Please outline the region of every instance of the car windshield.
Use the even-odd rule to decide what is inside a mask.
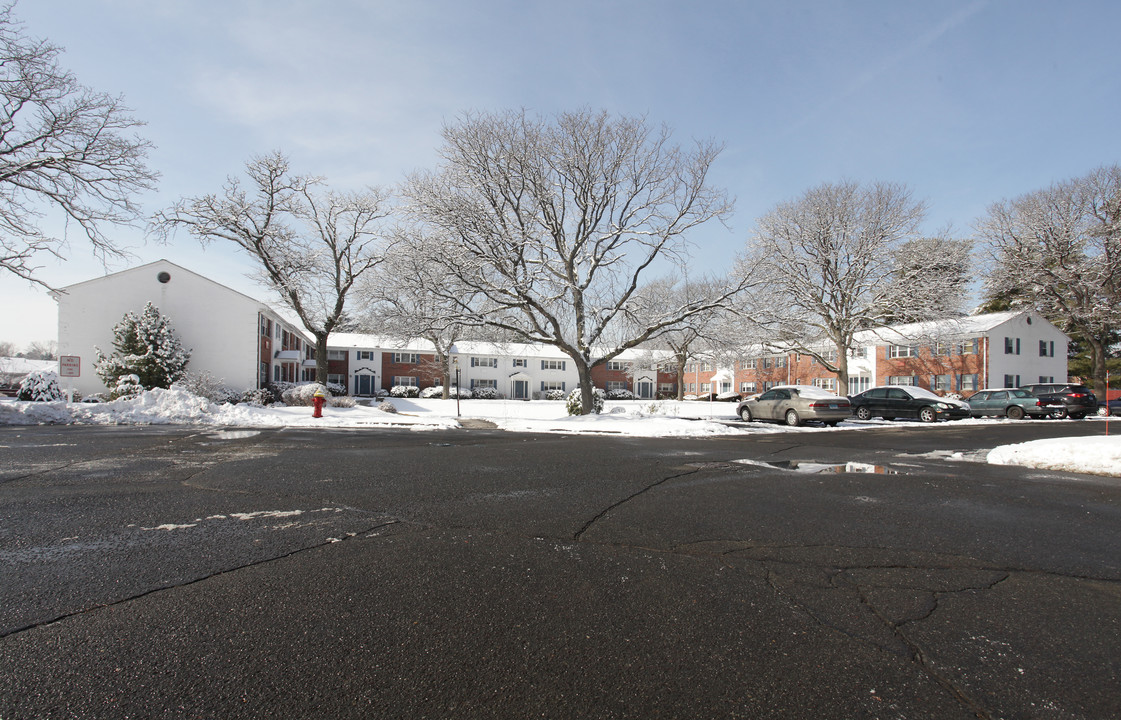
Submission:
[[[799,386],[794,389],[800,397],[811,399],[837,399],[838,396],[824,389],[811,386]]]
[[[905,389],[912,397],[917,398],[942,400],[942,397],[924,388],[916,386],[907,386]]]

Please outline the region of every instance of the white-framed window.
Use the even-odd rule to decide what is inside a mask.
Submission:
[[[327,357],[328,355],[328,360],[334,360],[338,361],[345,360],[347,356],[347,351],[343,350],[328,350]]]
[[[498,368],[498,359],[494,357],[471,357],[471,367],[483,367]]]
[[[701,393],[712,393],[712,383],[707,382],[700,384],[700,389]]]
[[[979,378],[978,374],[958,374],[958,392],[972,392],[977,390]]]
[[[1054,357],[1054,341],[1039,340],[1039,353],[1040,357]]]
[[[399,352],[394,352],[392,355],[392,362],[396,364],[419,364],[419,354],[415,353]]]
[[[497,389],[497,381],[494,379],[471,379],[471,389],[473,390],[477,388],[486,388]]]
[[[1038,383],[1045,383],[1049,384],[1054,383],[1054,376],[1039,376]]]
[[[673,393],[676,389],[676,385],[673,383],[658,383],[658,391],[661,393]]]
[[[742,381],[740,384],[740,392],[747,394],[755,393],[756,389],[756,383],[751,381]]]
[[[775,381],[766,381],[761,384],[760,391],[765,392],[769,390],[774,388],[778,383]]]
[[[849,349],[849,357],[858,358],[867,358],[867,346],[860,346],[858,347],[854,347]]]
[[[740,369],[742,370],[757,369],[757,360],[753,358],[751,359],[744,359],[740,361]]]
[[[1016,375],[1006,374],[1004,377],[1004,388],[1015,388],[1020,386],[1020,376]]]
[[[345,376],[341,374],[333,374],[329,373],[327,379],[329,383],[345,386]]]
[[[1021,348],[1020,338],[1005,337],[1005,354],[1012,354],[1019,355]]]
[[[392,386],[418,386],[418,379],[413,376],[392,376]]]
[[[763,368],[766,369],[771,368],[773,363],[773,359],[769,357],[766,357],[762,359],[763,361]]]
[[[964,355],[979,354],[980,348],[980,338],[972,338],[956,343],[956,350],[958,355]]]
[[[952,356],[953,347],[950,343],[939,341],[932,346],[933,353],[938,356]]]
[[[901,358],[916,357],[918,354],[918,350],[917,346],[901,345],[891,345],[889,348],[889,358]]]
[[[278,340],[282,340],[283,336],[283,330],[281,325],[278,321],[275,325],[275,338]]]
[[[775,364],[774,362],[776,368],[785,367],[787,366],[787,357],[785,356],[775,357]]]
[[[541,360],[541,370],[565,370],[566,366],[566,360]]]
[[[917,376],[910,375],[908,376],[888,376],[888,385],[897,385],[914,386],[918,384],[917,380]]]
[[[546,392],[556,390],[564,392],[565,388],[565,382],[561,381],[541,381],[541,392]]]
[[[527,368],[527,360],[524,358],[514,358],[511,365],[515,368]]]
[[[612,371],[623,371],[627,370],[627,363],[623,361],[612,360],[607,362],[607,370]]]
[[[686,392],[691,393],[695,393],[696,389],[696,384],[694,383],[688,383],[685,389]]]
[[[934,391],[945,392],[949,392],[952,390],[951,381],[952,376],[948,374],[933,375],[932,388]]]
[[[619,390],[626,390],[626,381],[606,381],[606,391]]]
[[[375,351],[368,351],[360,350],[356,352],[357,360],[361,361],[364,360],[371,361],[375,359]]]
[[[813,386],[829,390],[835,390],[836,386],[836,377],[819,377],[814,379],[810,382]]]

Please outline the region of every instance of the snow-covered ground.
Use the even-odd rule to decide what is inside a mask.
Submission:
[[[313,418],[311,407],[259,407],[248,405],[217,405],[182,390],[151,390],[137,398],[99,404],[35,403],[0,399],[0,424],[194,424],[230,427],[315,427],[370,428],[394,426],[420,431],[460,427],[455,400],[394,398],[386,401],[397,409],[396,414],[383,411],[379,407],[325,408],[323,418]],[[738,422],[734,403],[658,401],[607,401],[602,415],[568,417],[563,401],[461,400],[457,409],[463,419],[486,420],[507,431],[521,432],[613,434],[644,437],[743,435],[782,432],[832,432],[900,425],[879,420],[842,422],[836,429],[813,426],[792,429],[782,425]],[[1116,435],[1043,440],[997,447],[988,454],[989,463],[1121,476],[1121,421],[1114,420]],[[985,419],[953,421],[954,425],[1029,422]],[[1104,423],[1106,418],[1092,418],[1079,422]]]

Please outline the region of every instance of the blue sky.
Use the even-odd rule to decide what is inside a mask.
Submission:
[[[159,191],[142,199],[151,212],[182,197],[215,191],[253,155],[279,149],[291,155],[295,171],[325,176],[335,188],[397,184],[408,172],[435,164],[441,126],[466,111],[523,108],[543,114],[583,107],[643,116],[671,127],[679,144],[710,137],[726,144],[711,179],[737,199],[729,228],[714,226],[695,236],[697,267],[719,273],[743,247],[758,215],[822,182],[887,180],[905,183],[929,206],[927,229],[933,233],[950,225],[964,237],[988,205],[1121,160],[1117,130],[1121,96],[1121,57],[1117,43],[1121,3],[1110,1],[841,2],[837,1],[748,2],[413,0],[407,2],[250,0],[21,0],[14,10],[28,32],[63,46],[62,63],[90,87],[124,97],[155,146],[150,165],[162,174]],[[138,229],[113,233],[136,254],[132,265],[165,257],[260,298],[267,294],[244,278],[253,264],[225,247],[203,248],[184,235],[168,247],[148,243]],[[56,312],[45,292],[0,274],[0,303],[22,310],[0,318],[0,339],[21,343],[55,338]],[[106,272],[77,241],[64,264],[44,260],[41,276],[55,286],[77,282]]]

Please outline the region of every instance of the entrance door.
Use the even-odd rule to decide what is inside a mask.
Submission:
[[[525,380],[514,380],[513,385],[513,395],[514,399],[528,399],[529,395],[529,381]]]
[[[372,375],[355,375],[356,389],[355,394],[359,396],[375,396],[376,390],[374,381],[376,376]]]
[[[653,398],[653,383],[646,381],[641,381],[636,383],[636,393],[639,398],[645,399],[649,399]]]

